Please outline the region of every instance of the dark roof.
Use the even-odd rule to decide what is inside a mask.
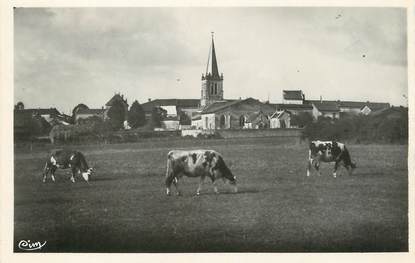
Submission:
[[[157,99],[141,104],[142,107],[145,112],[151,112],[154,107],[165,106],[175,106],[183,108],[198,108],[200,104],[200,99]]]
[[[283,98],[287,100],[302,100],[303,98],[303,94],[301,90],[283,90]]]
[[[273,112],[276,110],[275,109],[272,105],[263,103],[253,98],[246,98],[248,99],[240,100],[231,100],[216,102],[211,104],[202,109],[202,114],[213,113],[226,108],[242,103],[252,101],[250,102],[255,102],[259,104],[261,104],[264,106],[261,106],[261,110],[267,112],[265,111]]]
[[[362,109],[366,106],[367,106],[372,110],[377,110],[387,108],[391,107],[389,103],[367,102],[363,102],[349,101],[338,101],[339,107],[357,108]]]
[[[225,100],[223,101],[218,101],[206,106],[202,109],[202,112],[203,114],[216,112],[217,111],[221,109],[223,109],[236,104],[242,101],[243,100]]]
[[[312,110],[312,108],[313,108],[311,104],[272,104],[275,105],[276,110],[277,109],[295,110],[297,109],[300,110]]]
[[[127,104],[127,100],[126,99],[125,100],[123,96],[119,94],[116,94],[104,105],[109,106],[113,106],[113,104],[117,101],[121,101],[125,103],[126,104]]]
[[[384,109],[386,109],[390,108],[390,104],[388,103],[366,103],[365,105],[360,108],[362,109],[366,106],[370,108],[372,111],[376,111]]]
[[[370,116],[377,117],[386,117],[389,115],[404,116],[405,114],[406,118],[408,113],[408,108],[402,107],[393,107],[393,106],[389,108],[384,108],[376,111],[372,111],[370,114]]]
[[[273,113],[270,117],[271,118],[278,118],[285,114],[291,115],[291,112],[290,112],[286,110],[281,110],[283,111],[277,111]]]
[[[336,112],[340,111],[339,106],[338,108],[338,103],[335,101],[318,101],[320,100],[312,102],[312,104],[321,112]]]
[[[33,115],[39,114],[40,115],[58,115],[60,114],[58,110],[55,108],[51,108],[47,109],[43,108],[44,109],[40,108],[36,109],[31,109],[15,110],[15,114],[17,112],[23,113],[24,112],[29,113]]]
[[[105,110],[106,109],[79,109],[76,114],[78,115],[81,114],[103,114]]]

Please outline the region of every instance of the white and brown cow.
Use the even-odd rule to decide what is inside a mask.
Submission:
[[[234,187],[234,191],[237,193],[236,178],[232,173],[225,163],[222,156],[218,152],[211,150],[173,150],[168,153],[167,158],[167,168],[165,182],[167,195],[170,195],[170,190],[171,184],[174,184],[178,195],[181,194],[178,188],[178,180],[184,175],[188,177],[200,177],[200,182],[196,194],[199,195],[205,178],[209,177],[213,184],[215,193],[219,193],[216,185],[217,179],[222,178],[224,182],[229,182]]]
[[[334,141],[321,141],[317,140],[310,143],[309,150],[309,154],[307,170],[307,176],[310,176],[310,169],[313,165],[319,175],[321,175],[319,170],[320,162],[335,162],[333,176],[336,177],[337,170],[339,165],[343,165],[348,171],[350,176],[356,167],[355,163],[351,161],[350,153],[344,144]]]
[[[51,173],[51,178],[54,183],[55,181],[54,173],[58,168],[62,169],[66,169],[70,168],[72,170],[72,174],[70,179],[74,184],[75,180],[75,174],[80,173],[86,182],[88,182],[93,171],[93,168],[90,168],[87,163],[84,156],[81,152],[72,150],[56,150],[49,155],[46,162],[43,174],[43,182],[46,182],[46,179],[49,172]]]

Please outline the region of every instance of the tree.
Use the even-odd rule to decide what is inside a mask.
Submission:
[[[134,128],[142,127],[145,123],[146,122],[145,118],[145,114],[143,109],[142,107],[137,100],[133,102],[128,113],[128,122],[131,127]]]
[[[306,112],[301,112],[298,114],[292,114],[291,117],[291,121],[290,121],[292,126],[296,126],[300,128],[301,128],[305,127],[313,122],[313,118],[311,114]]]
[[[161,127],[161,121],[165,118],[167,114],[166,110],[163,109],[159,107],[155,107],[152,109],[151,118],[151,127]]]
[[[15,105],[14,109],[17,110],[23,110],[24,109],[24,105],[23,102],[20,101]]]
[[[123,104],[119,101],[115,101],[111,107],[108,111],[108,113],[107,113],[109,125],[111,126],[113,130],[118,130],[122,128],[123,127],[123,123],[125,119],[125,109]]]
[[[179,117],[179,121],[180,125],[191,125],[191,121],[190,117],[185,113],[186,112],[180,111]]]

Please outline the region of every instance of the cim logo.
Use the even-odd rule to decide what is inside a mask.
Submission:
[[[42,249],[42,247],[46,245],[47,241],[44,241],[43,243],[39,241],[33,242],[30,240],[20,240],[18,244],[19,249],[27,251],[33,251]]]

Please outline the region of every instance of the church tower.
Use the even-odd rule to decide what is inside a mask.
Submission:
[[[212,41],[210,50],[205,74],[202,74],[201,101],[201,107],[207,106],[217,101],[223,101],[223,74],[219,75],[218,65],[217,64],[216,55],[213,37],[213,31],[212,34]]]

